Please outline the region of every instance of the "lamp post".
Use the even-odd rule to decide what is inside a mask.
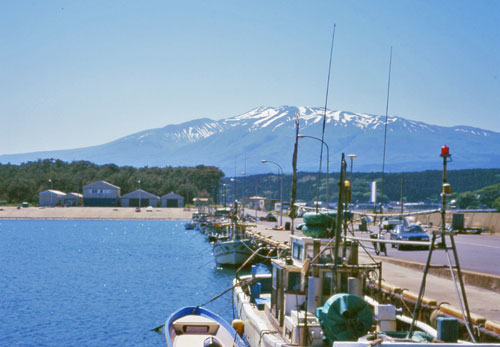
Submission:
[[[262,163],[270,163],[275,165],[279,168],[280,180],[280,227],[282,227],[282,219],[283,203],[282,194],[283,172],[282,167],[277,163],[273,161],[267,160],[261,160]]]
[[[350,159],[350,183],[351,193],[352,195],[353,187],[353,160],[358,156],[354,154],[349,154],[348,156]]]
[[[307,135],[300,135],[299,133],[298,138],[309,138],[314,139],[321,142],[326,147],[327,151],[327,159],[326,178],[326,203],[327,209],[329,208],[329,204],[328,193],[329,189],[328,188],[329,182],[328,184],[329,166],[329,148],[326,142],[319,138]],[[319,186],[319,181],[318,184]]]
[[[233,184],[233,197],[234,203],[235,203],[237,199],[236,198],[236,182],[237,180],[233,177],[231,178],[230,179],[230,180]]]
[[[141,191],[141,180],[138,180],[139,192],[139,209],[141,209],[141,202],[142,198]]]
[[[358,156],[354,154],[349,154],[348,156],[350,159],[350,175],[351,186],[352,188],[352,183],[353,167],[353,160]]]
[[[244,170],[242,173],[241,171],[242,179],[241,184],[242,188],[241,207],[244,214],[245,204],[245,177],[246,173]]]
[[[48,180],[50,184],[50,188],[52,191],[53,187],[53,183],[51,179]],[[51,190],[50,195],[50,206],[52,206],[52,197],[53,193]]]
[[[226,207],[226,183],[222,182],[222,193],[221,200],[223,200],[223,206]]]

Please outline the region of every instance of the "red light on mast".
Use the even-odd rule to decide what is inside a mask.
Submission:
[[[449,147],[445,145],[441,147],[441,155],[439,156],[443,157],[446,156],[450,156],[449,151]]]

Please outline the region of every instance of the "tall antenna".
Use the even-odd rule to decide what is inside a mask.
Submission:
[[[326,115],[328,102],[329,90],[330,79],[333,53],[336,24],[334,24],[332,35],[330,55],[329,62],[328,76],[327,81],[325,101],[324,112],[323,123],[322,127],[321,148],[320,155],[319,168],[317,184],[317,194],[316,201],[319,201],[320,183],[321,172],[322,166],[323,148],[325,128],[326,124]],[[318,204],[316,204],[316,212],[318,212]],[[328,182],[325,183],[328,185]]]
[[[390,93],[391,70],[392,64],[392,47],[391,45],[390,52],[389,72],[388,79],[387,93],[386,104],[385,122],[384,135],[384,141],[383,154],[382,173],[381,188],[380,209],[380,213],[382,213],[383,194],[384,182],[385,163],[386,153],[386,145],[388,118],[389,99]]]

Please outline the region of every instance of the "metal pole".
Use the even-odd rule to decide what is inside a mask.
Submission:
[[[275,165],[278,167],[280,176],[280,227],[282,227],[282,221],[283,203],[282,194],[283,172],[282,167],[277,163],[273,161],[267,160],[261,160],[262,163],[270,163]]]
[[[402,215],[404,212],[404,179],[401,179],[401,213],[400,220],[403,220],[403,216]]]
[[[326,192],[326,202],[327,210],[329,207],[329,188],[328,190],[329,182],[329,147],[326,142],[322,140],[319,138],[307,135],[298,135],[298,138],[309,138],[314,139],[321,142],[326,148],[327,150],[327,154],[326,183],[326,188],[325,186]],[[319,186],[319,181],[318,184]]]
[[[353,160],[358,156],[354,154],[349,154],[348,156],[350,159],[350,172],[351,194],[352,194],[353,188]],[[351,196],[351,201],[352,199],[352,195]]]
[[[282,227],[282,223],[283,205],[283,200],[282,196],[283,190],[283,172],[281,168],[280,166],[280,168],[280,204],[280,228]]]
[[[141,189],[141,182],[142,181],[138,180],[139,188],[139,210],[141,207],[141,202],[142,198]]]
[[[52,190],[50,193],[50,206],[52,206],[52,194],[53,196]],[[51,179],[49,179],[50,187],[51,185],[51,190],[53,189],[53,183]]]

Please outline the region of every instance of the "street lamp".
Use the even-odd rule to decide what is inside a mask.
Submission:
[[[326,147],[327,153],[327,159],[326,178],[326,203],[327,209],[329,208],[329,204],[328,193],[329,189],[328,188],[329,183],[328,179],[329,171],[329,148],[326,142],[325,142],[321,139],[316,137],[305,135],[298,135],[298,138],[309,138],[314,139],[321,142]],[[318,181],[318,185],[319,187],[319,183]]]
[[[231,179],[230,177],[230,181],[234,184],[232,184],[233,188],[233,197],[234,203],[237,201],[236,196],[236,181],[237,181],[233,176]]]
[[[351,190],[352,192],[353,186],[352,184],[353,180],[353,160],[358,156],[354,154],[349,154],[348,156],[350,159],[350,176]]]
[[[242,182],[241,187],[242,185],[242,190],[241,207],[244,214],[245,202],[245,178],[246,172],[241,172],[242,178]]]
[[[52,197],[53,193],[51,190],[50,194],[50,204],[52,207]],[[51,179],[47,180],[49,181],[51,189],[52,191],[53,187],[53,183]]]
[[[350,176],[351,185],[352,187],[352,182],[353,166],[353,160],[358,156],[354,154],[349,154],[348,156],[350,159]]]
[[[223,183],[223,193],[224,203],[224,207],[226,207],[226,205],[227,201],[226,203],[227,194],[226,185],[227,187],[226,183]]]
[[[277,163],[273,161],[267,160],[261,160],[262,163],[270,163],[275,165],[279,168],[280,180],[280,227],[282,227],[282,219],[283,203],[282,194],[283,172],[282,167]]]
[[[138,180],[139,190],[139,210],[141,207],[141,202],[142,198],[141,191],[141,180]]]

